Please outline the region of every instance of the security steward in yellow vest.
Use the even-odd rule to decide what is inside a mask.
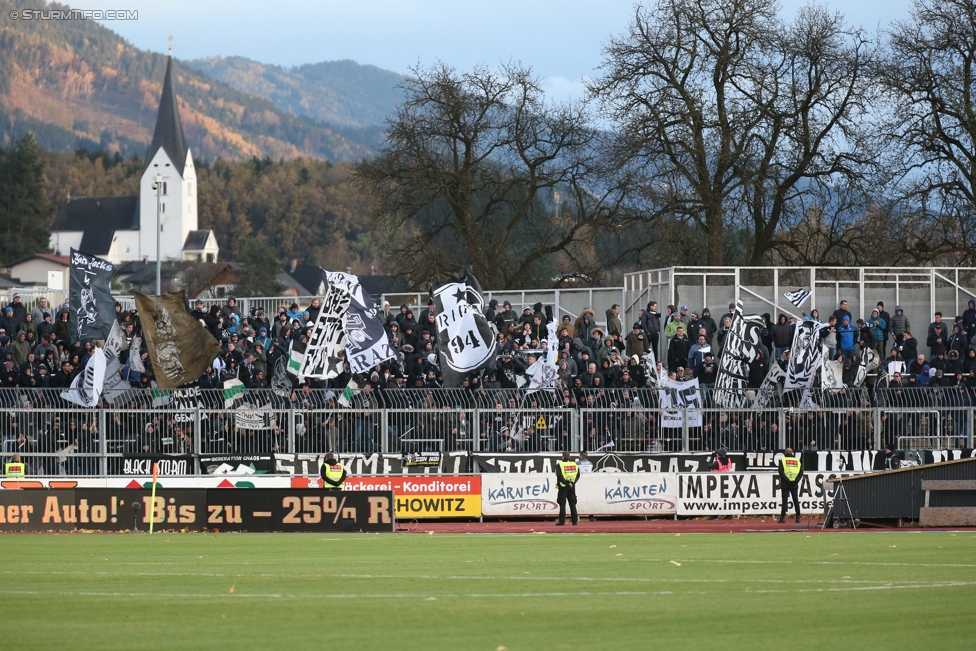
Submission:
[[[342,464],[338,461],[333,453],[328,453],[321,468],[321,475],[323,482],[323,488],[333,490],[342,490],[344,486],[344,482],[347,476],[346,471]]]
[[[23,477],[26,473],[26,464],[21,461],[19,454],[14,454],[9,462],[4,464],[4,474],[9,477]]]
[[[781,518],[777,521],[784,524],[788,508],[788,497],[792,497],[796,513],[795,523],[801,523],[800,506],[798,496],[798,486],[803,473],[801,460],[795,456],[792,448],[787,448],[779,463],[778,470],[782,493]]]
[[[556,482],[558,491],[557,500],[559,507],[559,519],[556,525],[565,526],[566,503],[569,502],[572,521],[573,526],[578,525],[579,518],[577,508],[576,483],[580,474],[579,466],[571,460],[570,453],[563,451],[561,460],[556,464]]]

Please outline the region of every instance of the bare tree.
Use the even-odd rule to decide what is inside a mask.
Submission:
[[[910,19],[895,23],[889,34],[889,52],[879,75],[891,101],[886,114],[890,119],[890,139],[894,154],[884,167],[896,182],[901,209],[926,226],[925,231],[913,233],[913,238],[924,244],[932,261],[951,259],[958,263],[971,264],[976,260],[976,96],[976,0],[916,0]]]
[[[628,32],[610,41],[604,50],[603,74],[589,88],[619,136],[611,156],[617,168],[640,180],[630,196],[643,198],[649,216],[682,219],[694,225],[707,243],[707,264],[720,265],[726,261],[725,234],[729,228],[746,229],[752,242],[744,260],[756,265],[769,259],[770,250],[790,241],[782,236],[786,226],[802,219],[828,186],[840,183],[857,184],[871,158],[870,139],[862,127],[873,87],[866,71],[875,50],[862,32],[847,26],[840,15],[819,7],[804,7],[791,25],[779,21],[776,0],[660,0],[650,7],[638,6]]]
[[[526,66],[509,63],[496,72],[480,67],[463,74],[442,63],[429,68],[417,68],[405,86],[406,98],[388,125],[387,142],[379,154],[356,165],[357,180],[374,203],[374,231],[380,238],[387,268],[419,285],[467,265],[487,288],[501,288],[549,284],[562,273],[600,277],[606,265],[592,244],[600,227],[609,224],[620,202],[620,194],[596,182],[598,133],[590,127],[584,105],[547,103],[538,80]]]

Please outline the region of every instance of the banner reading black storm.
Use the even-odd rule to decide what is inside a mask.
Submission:
[[[134,291],[134,295],[147,345],[159,388],[164,389],[176,388],[196,381],[216,357],[221,354],[221,349],[214,338],[201,323],[187,312],[185,290],[167,293],[161,296],[148,296]]]
[[[111,293],[111,279],[116,269],[114,265],[106,260],[71,249],[69,293],[70,317],[70,333],[73,341],[102,340],[107,338],[116,319],[115,301]]]
[[[445,387],[458,388],[468,374],[488,367],[495,359],[495,343],[493,330],[484,316],[484,299],[481,287],[476,278],[463,269],[456,280],[431,286],[430,295],[435,304],[439,354]]]

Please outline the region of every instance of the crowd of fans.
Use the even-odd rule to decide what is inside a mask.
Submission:
[[[222,353],[199,379],[199,405],[214,412],[197,426],[173,413],[153,414],[146,407],[174,407],[153,391],[153,369],[146,346],[133,347],[142,337],[138,311],[115,308],[126,342],[120,356],[121,378],[131,390],[103,401],[111,416],[100,422],[94,411],[79,409],[61,397],[101,342],[72,340],[67,305],[51,307],[43,297],[28,307],[16,295],[0,317],[0,401],[6,409],[0,420],[4,454],[70,451],[76,456],[39,458],[35,471],[93,473],[100,439],[102,426],[115,453],[191,453],[195,430],[201,434],[200,452],[254,454],[335,450],[374,451],[385,434],[406,452],[445,440],[444,449],[535,450],[564,448],[571,428],[559,415],[560,408],[586,409],[582,430],[585,448],[674,449],[682,430],[660,420],[661,393],[653,389],[662,373],[677,381],[696,378],[704,389],[704,408],[712,407],[707,389],[714,386],[734,307],[716,320],[707,307],[698,312],[670,304],[662,314],[653,300],[625,328],[619,305],[611,305],[601,323],[590,308],[574,319],[564,314],[555,324],[558,359],[555,391],[526,392],[526,368],[548,353],[552,309],[539,303],[518,313],[509,302],[490,301],[484,315],[496,328],[499,355],[493,367],[467,377],[459,390],[443,391],[433,302],[416,314],[408,304],[395,309],[385,302],[378,313],[397,358],[354,377],[346,363],[337,378],[320,380],[272,377],[294,343],[307,339],[321,307],[318,298],[303,308],[295,302],[270,315],[257,306],[245,314],[232,296],[221,306],[195,301],[191,313],[221,345]],[[886,410],[878,436],[890,441],[903,432],[952,431],[965,437],[969,420],[958,415],[972,404],[976,384],[976,301],[970,301],[967,311],[950,322],[937,312],[921,343],[900,305],[890,314],[881,302],[867,317],[854,319],[845,300],[824,320],[815,308],[802,317],[826,324],[819,332],[829,357],[842,365],[845,389],[822,394],[822,410],[786,416],[787,437],[798,447],[856,447],[875,444],[875,425],[858,408],[868,406],[863,389],[854,387],[857,366],[868,348],[881,358],[880,383],[868,378],[869,401]],[[690,436],[698,448],[773,449],[783,420],[773,413],[708,413]],[[749,366],[749,388],[759,388],[772,364],[787,365],[797,320],[781,313],[775,323],[764,313],[761,351]],[[238,380],[249,390],[239,405],[269,405],[275,413],[273,427],[242,432],[218,390],[229,380]],[[295,426],[295,450],[289,450],[284,412],[291,409],[312,411]],[[379,432],[378,409],[393,409],[386,432]],[[934,411],[907,417],[895,409],[923,407]],[[483,422],[471,423],[465,409],[484,409]],[[660,350],[662,359],[649,362]]]

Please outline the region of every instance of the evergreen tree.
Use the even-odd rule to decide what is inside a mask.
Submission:
[[[235,287],[235,293],[247,296],[268,296],[277,295],[284,287],[276,280],[276,276],[282,269],[281,262],[276,258],[274,249],[266,242],[253,238],[244,238],[238,245],[238,261],[242,263],[241,280]]]
[[[32,134],[26,133],[5,150],[0,148],[0,262],[5,264],[30,254],[49,251],[50,232],[47,225],[54,208],[47,200],[43,180],[44,163],[42,156],[43,151],[35,141]]]

